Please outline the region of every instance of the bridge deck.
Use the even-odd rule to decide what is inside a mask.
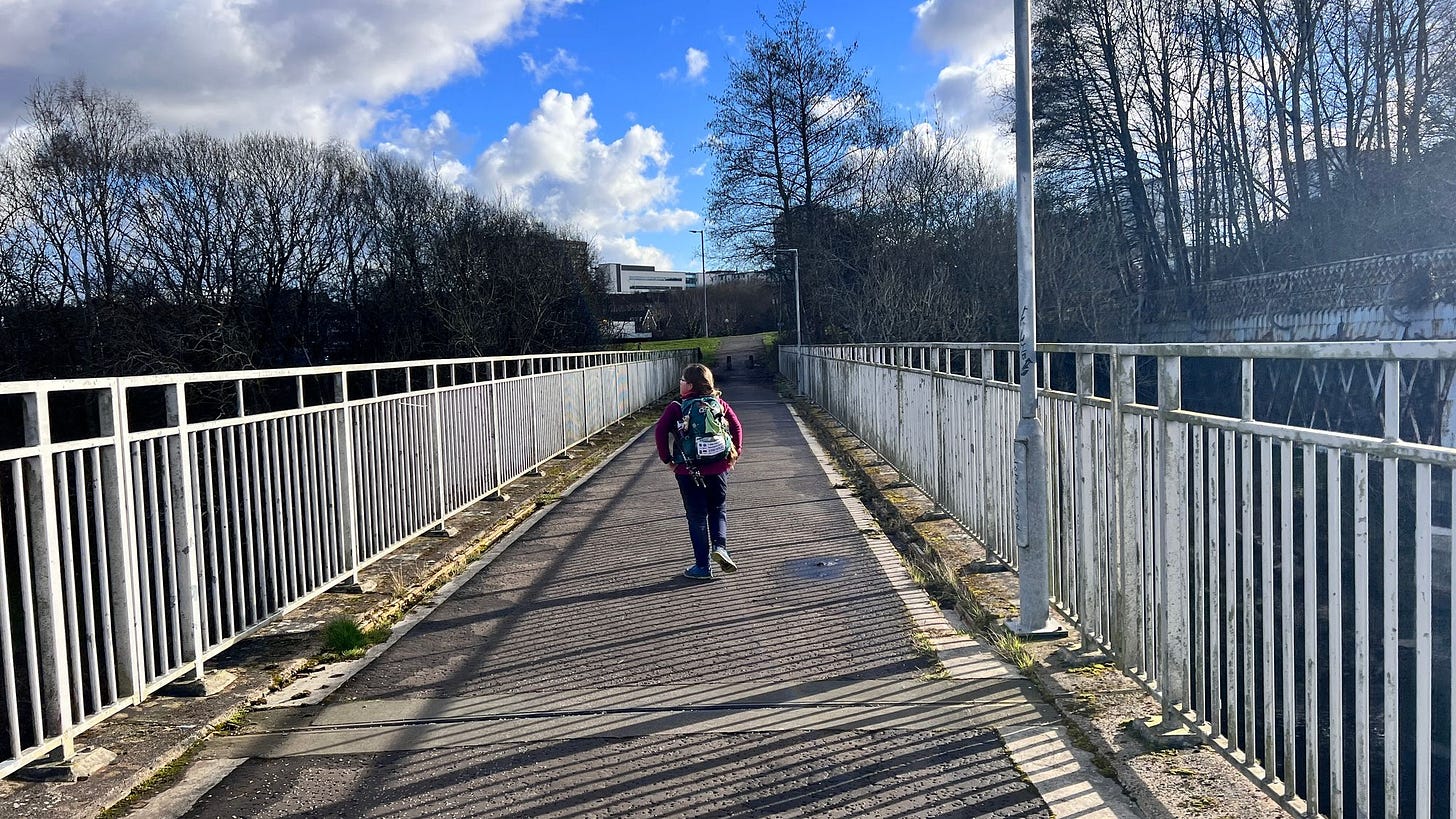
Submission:
[[[707,584],[679,577],[692,558],[675,486],[646,435],[558,503],[528,531],[320,705],[259,711],[239,735],[209,743],[205,761],[218,779],[185,814],[192,817],[713,815],[1049,816],[1048,803],[1014,764],[1006,742],[1044,737],[1049,716],[1010,669],[969,645],[976,662],[939,671],[911,637],[940,617],[915,604],[894,555],[865,536],[786,407],[765,383],[727,381],[722,386],[746,427],[745,457],[729,478],[730,545],[741,569]],[[1055,785],[1064,794],[1087,795],[1096,773],[1075,770]],[[1052,752],[1039,744],[1021,761],[1047,756]]]

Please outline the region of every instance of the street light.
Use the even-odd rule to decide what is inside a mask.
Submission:
[[[795,346],[802,345],[801,317],[799,287],[799,251],[795,248],[773,248],[774,253],[792,253],[794,260],[794,282],[796,323]]]
[[[1014,440],[1015,537],[1019,553],[1019,617],[1006,623],[1009,630],[1026,640],[1061,635],[1060,627],[1048,622],[1048,510],[1046,496],[1046,457],[1043,427],[1037,413],[1036,304],[1034,234],[1034,197],[1032,161],[1030,0],[1014,0],[1014,18],[1016,95],[1015,100],[1017,244],[1019,338],[1020,418]]]
[[[700,255],[701,271],[698,283],[703,292],[703,336],[706,340],[709,335],[707,304],[706,273],[705,238],[705,230],[690,230],[690,232],[700,236]]]

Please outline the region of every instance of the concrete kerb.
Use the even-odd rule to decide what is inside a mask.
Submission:
[[[1200,815],[1209,808],[1193,798],[1172,805],[1172,796],[1189,796],[1191,768],[1199,768],[1199,783],[1220,793],[1220,801],[1229,817],[1296,815],[1299,805],[1287,803],[1228,761],[1226,752],[1206,742],[1204,759],[1193,765],[1187,755],[1199,751],[1147,749],[1134,737],[1130,723],[1161,712],[1141,681],[1129,679],[1113,668],[1109,673],[1122,683],[1110,693],[1133,701],[1131,718],[1124,720],[1117,738],[1077,711],[1081,694],[1062,685],[1055,658],[1075,653],[1076,631],[1072,629],[1070,638],[1032,646],[998,644],[1023,670],[1061,714],[1070,740],[1078,747],[1092,752],[1091,762],[1132,797],[1149,817],[1178,817]],[[918,524],[915,520],[935,503],[913,485],[907,487],[897,473],[884,473],[889,466],[832,416],[782,382],[779,390],[833,453],[842,473],[852,475],[859,487],[856,493],[875,513],[894,540],[901,541],[901,551],[908,562],[954,577],[973,599],[973,609],[960,614],[988,638],[1002,632],[995,624],[1014,613],[1018,594],[1015,571],[986,575],[982,572],[996,562],[987,549],[981,559],[959,572],[944,560],[938,544],[924,530],[950,526],[979,547],[979,542],[955,520]],[[1107,669],[1113,661],[1104,655],[1096,668]],[[1148,758],[1158,760],[1162,765],[1147,765]],[[979,581],[973,589],[968,579]],[[960,574],[974,575],[962,581]]]
[[[195,710],[204,711],[195,728],[132,774],[98,794],[83,813],[49,815],[97,816],[123,805],[158,775],[183,765],[210,736],[228,731],[241,715],[252,709],[316,703],[364,668],[471,577],[475,575],[549,511],[556,501],[568,496],[648,432],[659,408],[657,404],[620,421],[620,426],[643,425],[624,442],[595,461],[585,458],[552,460],[572,481],[562,489],[547,484],[530,496],[524,496],[502,518],[480,529],[461,525],[460,541],[403,592],[354,615],[364,628],[392,623],[391,637],[356,660],[330,664],[330,676],[317,684],[307,674],[319,664],[316,657],[302,657],[287,661],[274,670],[268,682],[228,691],[213,699],[193,700]],[[207,790],[202,780],[211,779],[213,785],[226,773],[204,765],[208,770],[185,770],[181,778],[168,787],[194,791],[193,801]],[[138,816],[173,815],[138,807]],[[539,502],[539,495],[555,495],[550,502]],[[147,802],[163,802],[160,793]],[[426,538],[442,545],[440,538]]]

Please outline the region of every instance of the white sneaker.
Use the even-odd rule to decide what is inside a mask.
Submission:
[[[737,566],[727,550],[722,547],[716,547],[711,550],[711,557],[725,573],[730,573],[737,570]]]

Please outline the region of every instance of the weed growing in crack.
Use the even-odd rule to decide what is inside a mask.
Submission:
[[[387,640],[391,631],[387,628],[379,627],[363,630],[353,618],[344,616],[332,619],[325,625],[322,633],[324,646],[323,658],[327,661],[354,659],[364,654],[370,646]]]

